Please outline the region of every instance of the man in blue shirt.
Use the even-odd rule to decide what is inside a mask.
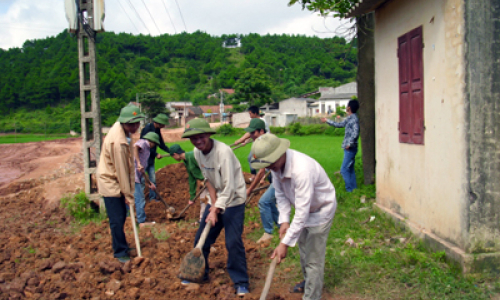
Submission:
[[[140,138],[143,139],[146,134],[150,132],[154,132],[158,134],[159,138],[159,144],[154,146],[150,148],[150,154],[147,165],[145,169],[149,176],[150,181],[156,186],[155,165],[155,160],[156,158],[160,159],[161,158],[160,154],[157,154],[157,145],[163,150],[168,153],[169,149],[165,144],[163,138],[161,134],[161,129],[170,123],[166,114],[159,114],[153,119],[153,123],[147,124],[141,132]],[[150,189],[149,193],[149,197],[150,201],[156,198],[156,194],[154,190]]]
[[[344,149],[344,159],[340,170],[345,182],[345,187],[348,192],[351,192],[357,188],[356,177],[354,168],[356,155],[358,150],[359,126],[359,120],[356,114],[359,108],[359,102],[356,100],[351,100],[348,104],[346,111],[348,115],[342,122],[335,122],[322,117],[321,121],[338,128],[345,127],[345,136],[341,147]]]

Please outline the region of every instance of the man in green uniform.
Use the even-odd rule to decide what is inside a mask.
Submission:
[[[178,161],[182,161],[186,168],[188,175],[189,189],[190,197],[189,204],[192,206],[195,195],[196,197],[197,187],[200,185],[198,181],[203,181],[204,178],[198,164],[195,159],[193,151],[186,153],[178,144],[174,144],[169,148],[169,152],[172,158]],[[201,202],[200,221],[205,209],[207,203]],[[201,199],[205,197],[200,196]]]

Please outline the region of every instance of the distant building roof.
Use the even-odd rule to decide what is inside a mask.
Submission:
[[[204,112],[203,111],[200,107],[196,106],[191,106],[186,108],[195,115],[200,115]]]
[[[355,82],[350,82],[352,83],[345,84],[335,88],[331,87],[320,87],[319,90],[321,94],[320,100],[346,99],[349,99],[354,96],[357,96],[357,83]]]
[[[307,101],[305,102],[311,103],[317,101],[316,99],[308,98],[297,98],[293,97],[293,98],[284,99],[279,102],[282,102],[292,100]]]

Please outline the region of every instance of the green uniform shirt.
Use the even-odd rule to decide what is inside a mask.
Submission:
[[[204,180],[204,178],[196,160],[195,159],[193,151],[185,153],[185,160],[183,161],[189,176],[188,178],[189,184],[190,200],[192,200],[196,195],[196,188],[197,186],[196,181],[199,180]]]

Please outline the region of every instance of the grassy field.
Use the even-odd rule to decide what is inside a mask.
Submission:
[[[470,276],[463,276],[455,265],[446,262],[444,252],[431,253],[418,239],[394,224],[389,218],[372,209],[375,196],[375,186],[362,184],[361,153],[357,154],[356,170],[359,188],[352,193],[346,193],[342,178],[334,172],[339,171],[343,157],[343,151],[340,146],[342,141],[342,137],[314,136],[283,136],[291,141],[291,148],[303,152],[316,159],[326,170],[336,189],[338,206],[328,241],[325,275],[325,287],[331,294],[346,295],[352,294],[370,299],[489,299],[500,292],[500,284],[495,275],[486,274]],[[280,276],[289,278],[291,285],[301,280],[298,248],[289,248],[288,257],[276,271]],[[242,165],[244,171],[249,171],[247,156],[251,146],[247,146],[236,150],[236,154]],[[246,221],[260,222],[259,210],[255,208],[246,211]],[[175,162],[171,157],[157,161],[157,168]],[[231,145],[237,137],[213,137],[218,140]],[[179,143],[187,151],[191,151],[193,147],[189,141]],[[350,237],[357,245],[353,248],[345,243]],[[272,246],[278,245],[279,239],[275,236]],[[255,240],[264,232],[255,232]],[[292,272],[284,272],[284,268],[290,268]],[[366,198],[366,203],[360,202],[362,197]]]
[[[22,143],[35,142],[50,140],[61,139],[67,138],[70,136],[66,134],[62,134],[48,135],[46,136],[42,134],[21,134],[13,135],[15,134],[11,134],[7,135],[0,135],[0,144]]]

